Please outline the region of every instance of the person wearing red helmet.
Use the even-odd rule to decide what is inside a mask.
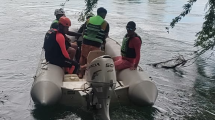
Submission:
[[[48,30],[48,31],[45,36],[44,43],[43,47],[45,51],[45,58],[47,61],[48,62],[55,65],[66,68],[66,72],[70,74],[75,73],[77,73],[78,67],[79,69],[79,65],[77,62],[73,61],[71,57],[69,55],[66,48],[65,39],[65,35],[68,31],[69,27],[71,26],[71,22],[69,18],[63,16],[63,17],[60,18],[59,21],[58,29],[52,29]]]
[[[50,27],[50,29],[53,28],[54,29],[58,29],[58,26],[59,20],[62,16],[66,17],[65,12],[61,7],[60,9],[56,9],[54,13],[54,14],[56,17],[56,18],[52,23]],[[81,33],[71,32],[73,31],[69,31],[65,34],[72,36],[76,36],[79,37],[83,35]]]
[[[74,41],[73,43],[72,41],[69,37],[65,36],[66,42],[66,47],[69,54],[72,59],[75,57],[78,47],[77,43]],[[56,9],[54,13],[54,14],[56,17],[56,18],[52,23],[50,27],[50,29],[58,29],[59,23],[59,19],[64,16],[65,17],[66,17],[65,12],[61,7],[60,9]],[[71,31],[67,31],[67,33],[64,33],[70,36],[74,36],[79,37],[83,34],[74,32]]]

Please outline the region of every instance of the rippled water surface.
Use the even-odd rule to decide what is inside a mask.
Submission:
[[[153,107],[145,107],[141,108],[137,107],[119,106],[112,108],[110,113],[112,120],[180,120],[184,119],[197,120],[212,120],[215,116],[215,64],[213,56],[209,58],[209,53],[204,55],[193,64],[187,67],[174,70],[157,69],[147,65],[146,64],[168,60],[179,53],[189,57],[189,54],[194,50],[193,45],[195,37],[195,33],[199,31],[204,20],[204,10],[207,0],[198,0],[194,5],[190,14],[183,19],[174,29],[170,29],[169,35],[165,29],[174,17],[181,13],[183,4],[188,0],[99,0],[98,7],[103,6],[109,11],[106,18],[110,25],[110,37],[121,42],[126,31],[125,27],[128,21],[132,20],[136,22],[137,26],[137,33],[142,37],[143,41],[141,52],[141,65],[144,69],[154,80],[159,90],[159,94],[156,102]],[[30,96],[30,90],[39,59],[45,33],[54,19],[54,10],[59,7],[65,0],[1,0],[0,9],[0,62],[0,120],[92,120],[93,116],[90,112],[77,108],[69,108],[58,105],[51,108],[36,108]],[[84,9],[84,0],[71,0],[65,5],[66,15],[72,20],[72,29],[77,29],[82,23],[77,21],[79,12]]]

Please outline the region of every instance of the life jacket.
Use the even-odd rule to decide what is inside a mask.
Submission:
[[[97,15],[98,16],[91,17],[87,20],[86,25],[86,27],[84,31],[84,35],[83,38],[85,38],[85,39],[101,43],[103,43],[103,42],[105,38],[105,31],[107,24],[107,23],[102,17]]]
[[[46,34],[44,39],[44,43],[43,47],[45,51],[45,57],[47,61],[50,61],[58,59],[59,60],[64,60],[65,58],[57,41],[56,42],[56,38],[57,30],[55,29],[50,29]]]
[[[124,36],[121,48],[121,54],[123,57],[132,58],[136,58],[136,55],[135,48],[130,48],[129,45],[130,39],[131,41],[134,37],[138,37],[140,40],[142,44],[142,42],[141,37],[135,33],[135,36],[131,37],[127,37],[127,34]]]
[[[58,27],[58,22],[59,22],[56,18],[52,23],[50,27],[50,29],[53,28],[53,29],[57,29]]]
[[[56,18],[52,23],[53,24],[54,23],[58,23],[59,22]]]

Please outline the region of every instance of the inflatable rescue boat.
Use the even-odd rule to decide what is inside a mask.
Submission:
[[[116,73],[112,57],[120,56],[120,44],[112,39],[108,38],[106,40],[105,51],[91,51],[88,56],[87,70],[83,79],[79,79],[76,74],[65,74],[62,68],[52,64],[46,62],[43,51],[41,55],[42,56],[40,61],[38,67],[31,90],[31,97],[35,104],[46,106],[53,105],[57,103],[69,106],[86,106],[86,108],[94,108],[102,120],[110,120],[109,113],[109,106],[116,103],[116,105],[119,101],[121,105],[125,105],[134,104],[140,106],[148,105],[152,105],[155,103],[158,93],[157,87],[150,77],[139,67],[137,70],[126,69]]]

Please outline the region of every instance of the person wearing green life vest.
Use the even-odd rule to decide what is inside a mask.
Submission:
[[[107,21],[103,19],[105,19],[107,12],[107,11],[105,8],[101,7],[97,9],[97,15],[95,16],[90,17],[86,22],[86,23],[83,29],[84,29],[83,34],[83,40],[81,48],[81,56],[79,61],[80,65],[81,65],[79,74],[79,78],[83,78],[83,77],[87,62],[87,57],[90,51],[97,50],[101,50],[102,45],[105,45],[106,41],[104,40],[108,37],[109,29],[109,25]]]
[[[56,18],[52,23],[50,27],[50,29],[54,28],[52,29],[58,29],[58,24],[59,20],[62,16],[66,17],[65,12],[61,7],[60,9],[56,9],[54,13],[54,14],[56,17]],[[83,35],[81,33],[71,32],[73,31],[69,31],[65,34],[72,36],[76,36],[79,37]]]
[[[59,19],[63,16],[65,16],[65,13],[63,9],[61,7],[60,9],[56,9],[54,13],[54,14],[56,17],[56,18],[52,23],[50,27],[50,29],[53,28],[54,29],[58,29],[58,25]]]
[[[124,36],[121,48],[121,56],[118,56],[113,59],[116,71],[118,71],[129,68],[132,70],[135,70],[137,67],[139,63],[140,57],[140,53],[142,41],[140,36],[135,32],[136,28],[136,26],[135,22],[131,21],[129,23],[128,21],[126,28],[127,30],[127,34]]]

